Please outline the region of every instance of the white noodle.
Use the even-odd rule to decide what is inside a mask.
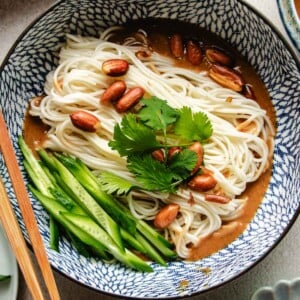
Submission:
[[[167,100],[169,105],[176,108],[189,105],[194,112],[202,111],[207,114],[213,125],[213,135],[204,146],[204,159],[206,168],[212,171],[218,183],[216,187],[233,200],[226,204],[221,204],[205,201],[204,194],[180,189],[177,195],[156,193],[131,192],[127,198],[129,207],[135,217],[151,221],[164,203],[179,203],[180,213],[176,220],[165,230],[165,236],[174,242],[178,255],[183,258],[189,258],[189,246],[198,244],[200,238],[210,234],[220,228],[223,220],[231,220],[237,217],[245,200],[236,198],[244,191],[248,182],[254,181],[261,175],[268,165],[268,159],[272,149],[268,149],[267,142],[274,134],[271,124],[264,110],[254,101],[247,99],[242,95],[221,86],[211,80],[205,72],[196,72],[174,66],[172,59],[153,52],[152,55],[141,60],[136,57],[135,52],[139,50],[148,50],[145,45],[134,38],[126,39],[126,45],[121,45],[107,41],[120,28],[112,27],[101,34],[100,39],[68,35],[66,45],[61,49],[59,66],[52,72],[48,74],[45,89],[46,95],[40,104],[31,103],[30,115],[38,116],[51,127],[45,147],[58,151],[64,151],[76,156],[97,172],[108,170],[127,179],[134,180],[126,167],[126,161],[107,145],[112,136],[115,124],[121,121],[122,115],[116,112],[112,106],[102,105],[99,100],[103,92],[115,79],[105,75],[100,71],[103,61],[114,58],[124,58],[131,64],[125,79],[128,88],[135,86],[142,86],[148,94]],[[101,119],[102,131],[95,133],[83,132],[73,126],[69,118],[69,114],[79,109],[88,111]],[[252,130],[240,131],[236,128],[247,128],[251,126]],[[232,102],[226,101],[227,97],[232,97]],[[192,195],[194,204],[189,203]]]

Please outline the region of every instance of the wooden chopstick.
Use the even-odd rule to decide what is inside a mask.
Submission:
[[[9,135],[3,115],[0,109],[0,146],[16,196],[30,240],[41,271],[51,299],[54,300],[59,300],[60,298],[52,270],[49,263],[41,235],[40,235],[38,227],[28,194],[24,182],[15,154]]]
[[[25,280],[34,300],[42,300],[44,299],[41,287],[40,287],[34,267],[24,239],[17,220],[14,213],[7,195],[2,179],[0,178],[0,214],[0,218],[3,228],[10,243],[12,249],[18,262],[18,264],[23,274]]]

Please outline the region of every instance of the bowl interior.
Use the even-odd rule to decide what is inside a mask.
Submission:
[[[204,259],[194,262],[179,261],[170,263],[167,269],[153,263],[154,272],[147,274],[132,271],[117,263],[110,265],[93,258],[89,259],[80,256],[66,239],[62,241],[60,254],[48,248],[49,241],[48,216],[39,203],[33,197],[31,200],[52,266],[73,279],[87,286],[103,292],[128,297],[154,298],[165,297],[175,297],[199,293],[224,283],[248,269],[272,248],[291,224],[299,210],[299,157],[299,120],[300,104],[299,67],[285,44],[271,26],[246,5],[237,0],[215,1],[162,0],[156,1],[114,1],[110,0],[86,1],[59,1],[33,24],[16,43],[3,65],[0,76],[0,103],[22,168],[22,158],[17,145],[17,137],[21,135],[24,116],[29,99],[42,92],[46,74],[54,68],[58,61],[58,50],[64,41],[66,33],[71,33],[96,36],[98,32],[112,25],[123,24],[130,20],[152,17],[169,18],[194,23],[215,33],[226,40],[240,52],[256,70],[264,82],[269,92],[276,110],[277,126],[272,178],[264,199],[248,228],[240,237],[224,249]],[[24,233],[28,239],[25,228],[2,159],[1,162],[1,174],[9,191],[12,202]],[[212,271],[208,274],[200,270],[211,267]],[[182,285],[183,281],[189,284]]]

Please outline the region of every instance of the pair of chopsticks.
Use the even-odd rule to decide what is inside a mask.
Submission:
[[[32,246],[46,286],[48,290],[49,295],[52,300],[59,300],[60,298],[52,271],[47,256],[34,214],[18,164],[1,109],[0,110],[0,147],[15,193]],[[39,282],[24,238],[13,210],[4,185],[0,178],[0,220],[8,238],[26,282],[34,300],[44,300],[45,298]]]

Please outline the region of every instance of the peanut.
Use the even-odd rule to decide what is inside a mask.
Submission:
[[[120,99],[121,97],[124,93],[127,87],[126,88],[126,83],[122,80],[118,80],[111,84],[104,92],[101,97],[100,101],[102,104],[106,104],[114,102]]]
[[[191,145],[188,149],[195,152],[197,155],[197,161],[195,166],[191,172],[192,175],[196,173],[201,165],[203,161],[203,148],[200,142],[196,142]]]
[[[95,132],[99,129],[100,125],[100,120],[92,114],[89,113],[85,111],[77,111],[70,114],[70,118],[72,123],[75,127],[84,131],[91,132]]]
[[[199,65],[202,61],[202,55],[201,50],[199,46],[196,42],[190,40],[190,41],[187,42],[187,46],[186,51],[187,59],[191,64],[195,65]]]
[[[113,76],[121,76],[127,73],[128,69],[129,69],[129,65],[127,61],[123,59],[111,59],[103,62],[102,66],[102,70],[106,75]]]
[[[205,199],[206,201],[218,203],[223,204],[229,203],[231,199],[225,196],[212,194],[205,194]]]
[[[211,189],[215,187],[217,183],[217,182],[213,176],[209,174],[202,174],[194,176],[188,183],[188,186],[193,190],[202,191],[206,191]]]
[[[154,225],[156,228],[163,229],[169,226],[176,218],[178,214],[180,206],[179,205],[174,203],[170,203],[165,206],[159,211],[154,220]]]
[[[216,63],[227,66],[231,66],[233,64],[233,60],[231,57],[220,50],[213,48],[207,48],[205,52],[206,58],[212,63]]]
[[[164,154],[163,150],[162,149],[158,149],[154,151],[151,154],[151,156],[155,159],[160,162],[163,162],[165,157]]]
[[[242,91],[243,85],[244,85],[244,81],[241,75],[236,71],[232,69],[225,66],[221,66],[219,65],[213,64],[209,70],[208,73],[209,76],[218,83],[226,87],[238,92]]]
[[[115,106],[117,111],[120,113],[122,113],[126,111],[135,105],[143,97],[144,93],[144,89],[140,87],[134,87],[130,89],[129,88],[128,92],[123,95],[118,101]]]
[[[183,43],[181,35],[177,34],[175,34],[170,37],[169,45],[170,43],[170,48],[172,55],[176,58],[182,58],[184,53],[184,50]]]
[[[149,51],[140,50],[135,53],[135,54],[138,59],[142,60],[147,58],[151,56],[151,52]]]

